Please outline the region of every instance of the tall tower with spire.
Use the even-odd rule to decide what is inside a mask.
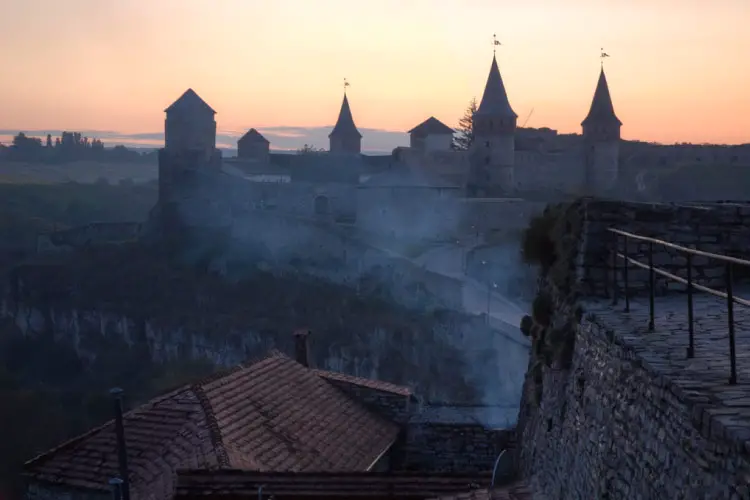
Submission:
[[[330,153],[337,154],[361,154],[361,142],[362,136],[359,132],[354,122],[345,88],[349,85],[345,80],[344,96],[337,122],[329,135],[329,147]]]
[[[586,186],[595,193],[599,193],[609,190],[617,183],[619,171],[619,151],[620,133],[622,122],[616,117],[605,73],[602,65],[598,81],[589,112],[581,124],[584,141],[584,157],[586,172]],[[602,57],[607,56],[602,51]]]
[[[511,107],[494,53],[493,59],[481,102],[474,114],[472,127],[474,138],[471,148],[471,183],[475,189],[486,193],[512,190],[514,183],[515,134],[517,121],[517,115]],[[495,40],[495,46],[500,44]]]

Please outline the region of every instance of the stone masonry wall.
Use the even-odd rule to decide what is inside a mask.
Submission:
[[[540,314],[540,321],[552,324],[541,338],[531,330],[534,354],[548,342],[562,342],[554,334],[556,321],[575,316],[570,337],[563,328],[562,340],[574,340],[570,358],[532,359],[526,378],[517,427],[519,443],[517,458],[519,472],[548,497],[562,500],[587,498],[630,499],[750,498],[750,464],[743,442],[728,439],[724,427],[713,425],[711,401],[689,406],[686,402],[696,387],[676,384],[656,370],[660,361],[641,346],[636,346],[626,332],[611,331],[593,314],[585,314],[587,298],[606,296],[612,288],[605,278],[610,275],[611,236],[606,228],[612,227],[718,253],[745,257],[750,250],[750,210],[747,205],[711,204],[704,207],[630,203],[585,199],[568,206],[567,221],[582,220],[583,225],[570,225],[561,238],[569,252],[561,255],[552,272],[540,273],[539,296],[549,298],[550,313]],[[723,264],[695,261],[696,282],[722,288]],[[654,248],[654,264],[678,275],[685,275],[677,256]],[[648,272],[631,274],[630,281],[639,285],[638,291],[647,289]],[[633,246],[629,253],[645,263],[646,248]],[[535,328],[538,319],[531,313]],[[660,292],[674,288],[661,286]]]
[[[112,498],[112,493],[107,491],[99,491],[83,489],[76,489],[60,487],[34,481],[29,483],[26,490],[24,498],[28,500],[108,500]]]
[[[589,314],[580,324],[571,371],[545,367],[542,401],[539,408],[526,413],[520,436],[520,469],[524,477],[531,477],[536,489],[555,499],[653,499],[748,498],[747,459],[744,451],[716,437],[712,431],[700,425],[701,414],[688,409],[665,378],[654,375],[640,354],[629,348],[616,332],[608,331]]]
[[[586,222],[582,243],[582,259],[580,263],[584,295],[610,296],[613,288],[612,275],[612,252],[615,236],[607,229],[612,227],[640,235],[660,239],[690,248],[744,258],[750,258],[750,205],[724,204],[686,205],[659,204],[593,200],[583,204]],[[696,283],[723,290],[725,286],[725,263],[706,257],[692,256],[693,277]],[[687,260],[684,253],[654,243],[653,248],[653,265],[684,278],[687,276]],[[628,271],[628,289],[631,295],[648,292],[650,273],[631,264]],[[628,255],[644,264],[648,263],[648,243],[629,240]],[[656,294],[662,294],[672,290],[684,290],[684,286],[672,280],[655,275]],[[623,259],[617,259],[617,284],[619,290],[624,290]],[[620,253],[625,252],[624,239],[620,236],[618,246]],[[747,276],[749,270],[736,269],[736,276]]]
[[[411,424],[406,428],[403,452],[403,468],[409,470],[436,471],[486,472],[492,470],[495,461],[502,450],[509,450],[515,447],[515,430],[494,430],[475,425],[439,424],[425,423],[423,424]],[[507,453],[509,461],[502,462],[505,470],[500,472],[508,472],[511,453]]]

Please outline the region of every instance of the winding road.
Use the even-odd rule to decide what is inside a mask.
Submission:
[[[520,304],[499,292],[491,291],[488,295],[488,286],[463,274],[463,262],[466,249],[455,246],[447,245],[432,249],[417,257],[410,260],[416,264],[436,273],[463,281],[463,309],[470,314],[487,314],[489,305],[489,318],[490,326],[500,331],[509,340],[529,348],[531,343],[522,335],[519,328],[521,320],[526,313]]]

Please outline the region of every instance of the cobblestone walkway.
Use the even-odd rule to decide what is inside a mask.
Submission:
[[[695,356],[691,359],[686,358],[689,342],[687,308],[687,296],[683,294],[655,298],[655,327],[653,332],[648,331],[649,309],[648,296],[631,299],[630,313],[625,312],[622,298],[615,307],[607,300],[587,300],[584,304],[585,312],[594,314],[598,322],[617,333],[624,343],[636,351],[647,367],[672,381],[678,389],[678,397],[690,406],[699,409],[693,412],[694,423],[707,435],[742,442],[750,453],[750,388],[750,308],[738,304],[734,305],[737,370],[737,385],[729,385],[730,365],[728,327],[726,300],[706,294],[694,294],[694,334]],[[737,297],[750,298],[750,289],[736,291]]]

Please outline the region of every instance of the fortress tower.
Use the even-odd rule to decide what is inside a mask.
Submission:
[[[165,110],[165,146],[159,153],[159,198],[161,202],[171,201],[177,196],[176,192],[194,177],[195,171],[206,172],[221,169],[220,153],[216,148],[216,130],[215,111],[190,88]]]
[[[186,199],[195,200],[203,190],[214,182],[221,169],[221,153],[216,147],[216,130],[215,111],[192,90],[188,89],[182,96],[166,109],[165,130],[165,146],[159,152],[159,198],[151,217],[159,230],[163,234],[168,232],[184,219],[184,209],[187,205]],[[190,206],[196,206],[191,201]]]
[[[171,105],[165,111],[166,115],[165,124],[165,149],[171,152],[182,151],[203,151],[209,158],[215,149],[216,137],[216,130],[215,111],[192,90],[188,89]]]
[[[605,73],[602,66],[589,113],[582,123],[582,130],[584,141],[584,155],[587,187],[595,193],[600,193],[614,187],[618,181],[620,132],[622,123],[615,114],[611,97]]]
[[[329,147],[330,153],[337,154],[361,154],[361,142],[362,136],[359,132],[354,122],[346,93],[345,92],[337,122],[329,135]]]
[[[471,147],[471,183],[476,190],[488,193],[512,190],[514,181],[513,176],[517,115],[511,108],[495,56],[494,56],[482,98],[478,108],[473,117],[473,125],[474,141]]]

